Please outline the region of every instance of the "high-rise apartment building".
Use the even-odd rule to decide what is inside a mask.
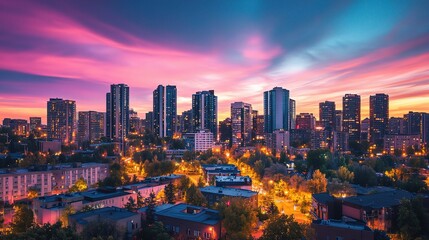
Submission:
[[[150,130],[148,131],[153,132],[154,123],[153,118],[153,112],[148,112],[145,114],[144,125],[145,130]]]
[[[191,110],[186,111],[182,112],[181,125],[182,134],[183,133],[190,133],[194,132],[193,121],[193,111]]]
[[[319,103],[319,118],[321,126],[326,130],[331,131],[333,131],[335,128],[335,102],[327,101]]]
[[[290,122],[290,107],[289,90],[280,87],[276,87],[269,91],[264,92],[264,131],[267,133],[271,133],[275,130],[289,130]]]
[[[227,118],[224,120],[219,122],[219,138],[220,142],[229,144],[231,143],[232,135],[231,122],[231,118]]]
[[[361,120],[361,99],[360,95],[354,94],[346,94],[343,98],[343,122],[342,127],[344,132],[348,133],[349,142],[360,142],[361,126],[360,124]]]
[[[177,119],[177,91],[176,86],[164,86],[160,85],[153,91],[153,103],[154,125],[154,133],[161,137],[172,137],[174,133]]]
[[[389,96],[385,94],[377,94],[370,97],[370,130],[369,135],[371,143],[379,143],[383,141],[384,137],[388,130],[389,110]]]
[[[213,133],[214,139],[217,139],[217,109],[218,111],[217,104],[217,96],[214,95],[214,90],[210,90],[208,91],[204,91],[198,92],[192,95],[192,107],[193,127],[195,131],[204,130],[206,129]]]
[[[289,130],[294,129],[295,129],[296,125],[296,101],[294,99],[290,99],[289,102]]]
[[[336,110],[335,113],[335,126],[334,130],[337,132],[342,132],[343,130],[343,111],[341,110]]]
[[[89,111],[80,111],[78,114],[78,138],[79,145],[85,142],[91,143],[95,140],[97,140],[104,136],[105,122],[105,115],[103,112]]]
[[[75,142],[76,134],[76,105],[75,101],[71,100],[65,100],[58,98],[51,98],[47,103],[47,136],[49,140],[58,140],[65,144],[72,144]]]
[[[420,135],[422,145],[423,144],[428,144],[429,142],[429,113],[421,112],[411,112],[410,110],[410,112],[404,115],[405,133],[406,134],[411,135],[416,134]]]
[[[406,130],[406,123],[404,118],[396,117],[392,117],[389,119],[388,130],[388,134],[390,135],[394,135],[405,134]]]
[[[106,137],[114,140],[120,143],[121,152],[125,151],[125,139],[128,134],[130,129],[129,116],[129,89],[128,85],[124,84],[112,84],[111,87],[110,92],[106,94]]]
[[[252,140],[252,108],[251,104],[240,102],[236,102],[231,104],[231,118],[232,140],[232,145],[241,146],[246,146],[250,144]]]

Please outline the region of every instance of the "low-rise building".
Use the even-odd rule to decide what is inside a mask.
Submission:
[[[85,227],[93,223],[98,223],[103,221],[107,222],[112,223],[119,232],[123,233],[124,239],[130,239],[141,227],[141,216],[137,213],[131,212],[125,209],[116,207],[103,207],[105,208],[96,209],[84,212],[73,214],[68,217],[69,224],[77,233],[81,233]]]
[[[189,205],[181,203],[173,206],[170,206],[155,212],[155,216],[156,220],[162,222],[167,230],[173,233],[174,239],[220,239],[223,237],[221,227],[221,219],[219,211],[201,207]]]
[[[244,189],[231,188],[227,188],[212,186],[208,186],[200,189],[201,192],[207,200],[209,206],[211,206],[219,202],[224,197],[233,197],[233,198],[237,197],[242,198],[248,200],[250,204],[254,207],[258,207],[258,192],[253,191]]]
[[[252,179],[248,176],[216,176],[214,180],[215,186],[218,187],[226,187],[244,189],[251,190],[252,188]]]
[[[374,232],[368,227],[364,224],[360,223],[347,222],[331,220],[316,220],[312,222],[311,227],[315,230],[313,240],[326,239],[331,239],[352,240],[374,240]]]
[[[12,203],[15,201],[27,198],[29,190],[32,189],[38,191],[39,196],[42,196],[59,193],[67,191],[81,177],[86,181],[88,185],[93,185],[107,177],[108,173],[108,164],[90,163],[85,163],[80,165],[64,164],[52,166],[46,166],[45,170],[31,171],[27,169],[19,169],[11,171],[0,172],[0,197],[4,202]]]
[[[204,175],[204,179],[205,178],[207,182],[213,181],[215,176],[240,176],[240,171],[235,165],[231,164],[202,164],[201,167],[203,171]]]
[[[393,154],[395,149],[398,149],[403,151],[404,153],[408,147],[412,146],[411,147],[415,146],[420,147],[420,144],[421,140],[420,135],[416,134],[412,135],[399,134],[401,135],[385,135],[384,140],[384,149],[389,152]]]

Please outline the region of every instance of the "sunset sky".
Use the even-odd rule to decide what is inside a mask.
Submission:
[[[0,122],[4,117],[23,118],[40,115],[46,123],[46,101],[52,97],[76,100],[78,111],[92,110],[105,111],[105,95],[111,83],[127,83],[130,87],[130,105],[144,118],[144,113],[152,109],[152,93],[158,84],[177,85],[178,99],[178,113],[191,108],[191,95],[197,91],[214,89],[218,98],[220,121],[228,116],[231,102],[244,101],[252,104],[253,108],[262,112],[263,91],[279,86],[290,90],[290,96],[297,101],[297,112],[312,112],[318,117],[318,103],[327,100],[335,101],[338,109],[342,108],[342,96],[347,93],[356,93],[362,96],[362,117],[368,116],[368,95],[385,92],[390,95],[390,116],[400,116],[409,111],[429,111],[429,1],[388,0],[350,1],[256,1],[250,0],[236,1],[173,1],[169,0],[143,1],[20,1],[0,0]]]

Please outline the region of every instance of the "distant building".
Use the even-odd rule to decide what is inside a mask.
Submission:
[[[252,140],[252,108],[251,104],[240,102],[236,102],[231,104],[231,118],[232,140],[232,145],[239,146],[247,146],[251,144]]]
[[[177,119],[177,91],[176,86],[167,86],[159,85],[153,92],[153,103],[154,125],[154,133],[161,137],[172,137],[174,133]]]
[[[374,240],[374,232],[368,227],[364,224],[355,222],[347,222],[332,220],[316,220],[312,222],[311,227],[314,231],[314,236],[311,240],[325,239],[358,240]]]
[[[21,119],[11,119],[9,123],[9,127],[11,128],[15,135],[22,136],[27,136],[27,135],[29,131],[29,126],[27,120]]]
[[[405,130],[405,134],[411,135],[418,134],[420,135],[421,140],[421,144],[425,145],[429,143],[429,113],[419,112],[408,112],[410,113],[404,115]]]
[[[370,128],[369,135],[371,143],[379,143],[383,141],[384,137],[387,133],[388,129],[389,111],[389,96],[385,94],[377,94],[370,97]]]
[[[38,142],[39,146],[39,151],[46,153],[52,152],[53,153],[57,153],[61,152],[61,145],[62,145],[60,141],[40,141]]]
[[[335,102],[327,101],[319,103],[319,118],[321,125],[324,129],[329,131],[333,131],[335,127]]]
[[[395,117],[391,117],[389,120],[388,129],[388,134],[390,135],[394,135],[405,134],[406,130],[406,123],[404,118]]]
[[[266,141],[267,147],[272,150],[271,151],[276,153],[278,156],[282,151],[287,152],[290,148],[290,136],[289,131],[281,130],[276,130],[271,133],[267,133],[266,136]]]
[[[370,122],[370,119],[368,118],[366,118],[362,120],[361,125],[361,141],[369,141]]]
[[[343,111],[339,110],[336,110],[335,113],[335,126],[334,130],[338,132],[339,132],[343,131]]]
[[[190,151],[206,151],[212,148],[214,144],[214,140],[213,133],[212,133],[207,130],[202,130],[195,133],[187,133],[182,136],[184,140],[186,149]]]
[[[250,190],[252,189],[252,179],[248,176],[215,176],[214,182],[216,187],[221,187],[236,188]]]
[[[10,127],[10,124],[11,118],[4,118],[2,124],[2,126],[6,127]]]
[[[314,117],[312,113],[300,113],[300,114],[296,116],[296,129],[311,130],[315,129],[316,122],[316,118]]]
[[[180,121],[181,129],[182,133],[190,133],[194,132],[193,121],[193,114],[192,110],[190,110],[182,112],[182,117]]]
[[[346,94],[343,98],[343,122],[342,127],[344,132],[348,133],[348,138],[349,136],[348,142],[360,142],[361,126],[361,99],[360,95],[354,94]]]
[[[121,231],[119,232],[124,233],[127,239],[131,239],[132,235],[137,233],[142,226],[140,214],[128,211],[127,209],[115,207],[106,207],[83,212],[76,213],[68,216],[70,226],[75,229],[77,233],[81,233],[85,227],[94,223],[98,223],[103,221],[111,223],[115,226],[115,229]]]
[[[201,188],[200,189],[201,192],[207,200],[208,201],[208,205],[211,206],[219,202],[223,197],[242,198],[248,200],[249,204],[253,207],[257,207],[258,205],[258,192],[253,191],[244,189],[230,188],[219,187],[213,186],[209,186]]]
[[[290,140],[291,146],[306,147],[310,147],[314,130],[306,129],[300,129],[296,128],[298,129],[292,129],[290,133]]]
[[[129,116],[129,89],[128,85],[124,84],[111,84],[110,92],[106,94],[106,137],[115,141],[119,143],[121,153],[125,152],[125,139],[128,135],[130,129]]]
[[[172,232],[175,239],[220,239],[223,237],[222,232],[221,218],[220,213],[216,210],[181,203],[173,206],[169,205],[155,212],[155,216],[158,221],[162,222],[167,231]]]
[[[296,101],[293,99],[289,99],[289,130],[295,129],[296,125]]]
[[[384,140],[384,149],[388,151],[393,154],[395,149],[401,150],[402,152],[406,152],[407,147],[412,147],[417,146],[417,148],[420,148],[420,145],[421,139],[419,134],[411,135],[406,134],[403,134],[399,135],[385,135]]]
[[[130,130],[128,131],[135,133],[140,133],[141,131],[142,126],[141,125],[141,121],[139,117],[138,118],[138,113],[132,109],[130,109],[129,112],[129,118]]]
[[[231,143],[232,135],[231,118],[226,118],[226,119],[220,122],[219,125],[219,136],[220,142],[225,143],[229,145]]]
[[[47,134],[48,140],[58,140],[65,144],[74,144],[75,140],[77,128],[76,123],[76,105],[75,101],[69,100],[65,100],[58,98],[51,98],[47,103]]]
[[[154,123],[153,116],[153,112],[149,112],[145,114],[145,118],[144,123],[145,130],[150,130],[148,131],[153,132]]]
[[[290,105],[289,90],[280,87],[276,87],[271,90],[264,92],[264,129],[265,133],[271,133],[275,130],[281,130],[279,129],[288,130],[291,123],[290,117],[291,113]]]
[[[38,130],[36,129],[42,126],[41,120],[41,117],[30,117],[29,128],[30,128],[29,130],[31,131]]]
[[[82,111],[78,113],[78,141],[80,146],[83,142],[87,142],[91,143],[95,140],[99,140],[100,138],[104,136],[105,122],[105,114],[101,112],[89,111]]]
[[[350,150],[349,149],[349,142],[350,138],[349,137],[349,133],[345,132],[340,132],[334,131],[332,134],[332,151],[338,151],[342,152]]]
[[[202,164],[201,167],[203,171],[204,177],[208,183],[214,180],[214,177],[219,176],[240,176],[240,171],[235,165],[231,164]]]
[[[217,100],[217,96],[214,95],[214,90],[210,90],[208,91],[204,91],[198,92],[192,95],[192,106],[193,128],[195,131],[208,129],[213,135],[215,140],[217,139],[218,131],[218,121],[217,114],[218,116]]]
[[[6,202],[11,204],[18,200],[27,198],[29,189],[33,189],[37,190],[40,196],[43,196],[66,191],[82,176],[89,185],[92,185],[105,178],[108,174],[108,164],[85,163],[79,167],[74,167],[70,164],[66,165],[61,165],[51,166],[51,168],[37,171],[29,171],[25,169],[20,169],[13,172],[0,173],[0,198]]]

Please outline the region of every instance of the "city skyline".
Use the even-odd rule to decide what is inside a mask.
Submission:
[[[429,3],[423,1],[397,2],[389,1],[376,3],[361,1],[352,3],[332,2],[320,2],[308,6],[304,3],[237,1],[233,3],[227,2],[181,4],[177,2],[147,4],[146,2],[130,5],[116,3],[106,4],[100,9],[98,2],[55,3],[19,2],[1,1],[0,18],[6,24],[0,28],[0,96],[0,118],[17,118],[42,117],[42,122],[46,123],[46,102],[50,97],[76,100],[77,111],[105,111],[105,94],[112,84],[124,83],[130,86],[130,107],[137,111],[141,118],[152,109],[152,91],[159,85],[177,85],[177,113],[191,109],[192,96],[195,92],[213,89],[218,97],[219,122],[229,116],[231,103],[241,101],[251,104],[253,109],[263,112],[263,92],[278,87],[289,89],[291,99],[296,100],[296,114],[309,112],[317,116],[319,102],[336,101],[337,110],[341,109],[342,98],[346,93],[361,95],[361,120],[369,116],[369,96],[380,92],[389,95],[389,115],[398,117],[411,111],[428,112],[429,70],[429,21],[425,9]]]

